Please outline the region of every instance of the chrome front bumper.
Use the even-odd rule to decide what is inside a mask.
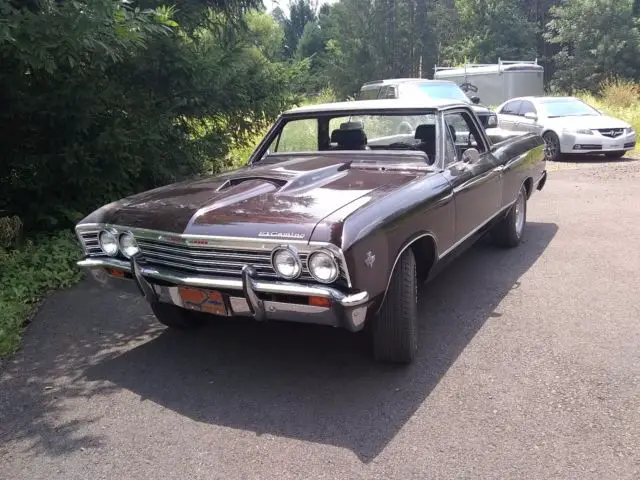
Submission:
[[[142,294],[149,303],[162,302],[184,307],[177,292],[179,286],[187,286],[232,292],[226,296],[229,316],[249,316],[259,321],[270,320],[279,320],[326,325],[345,328],[351,331],[359,331],[364,325],[368,308],[371,302],[367,291],[349,295],[329,286],[319,285],[305,285],[288,282],[258,280],[252,266],[245,266],[240,279],[185,274],[171,269],[160,269],[142,264],[131,258],[131,262],[111,258],[85,258],[76,264],[88,271],[96,282],[102,286],[110,287],[136,294]],[[326,307],[261,299],[261,295],[280,295],[306,297],[322,297],[330,300],[330,306]],[[120,278],[110,275],[104,268],[114,268],[133,275],[133,278]]]

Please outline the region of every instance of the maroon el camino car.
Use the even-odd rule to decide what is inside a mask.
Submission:
[[[533,133],[516,136],[492,144],[469,104],[454,101],[421,99],[411,102],[400,100],[357,101],[301,107],[284,112],[254,151],[245,167],[223,174],[173,184],[103,205],[75,227],[86,257],[79,262],[100,284],[120,287],[144,296],[159,321],[171,328],[189,329],[215,317],[248,316],[258,321],[279,320],[326,325],[356,331],[370,329],[374,356],[383,361],[410,363],[418,348],[417,289],[421,283],[433,277],[453,255],[487,232],[501,246],[516,247],[525,233],[527,199],[546,182],[543,140]],[[398,133],[398,125],[408,122],[418,127],[408,133]]]

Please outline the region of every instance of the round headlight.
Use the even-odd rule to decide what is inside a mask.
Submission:
[[[302,270],[300,259],[296,253],[289,247],[279,247],[272,253],[272,265],[275,271],[282,277],[288,279],[293,279],[298,277]]]
[[[128,233],[123,233],[119,239],[120,250],[125,257],[130,258],[135,255],[139,252],[139,248],[135,239],[132,234]]]
[[[118,253],[118,243],[115,235],[110,232],[106,231],[102,231],[99,236],[99,242],[100,246],[105,253],[110,256],[116,256]]]
[[[324,283],[330,283],[336,280],[339,274],[339,269],[336,261],[331,253],[324,251],[316,251],[309,256],[308,263],[309,273],[317,280]]]

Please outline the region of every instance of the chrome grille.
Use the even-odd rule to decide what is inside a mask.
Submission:
[[[78,232],[79,237],[83,247],[87,255],[96,256],[106,255],[105,254],[99,244],[98,236],[100,231],[96,230],[94,231],[84,231]]]
[[[185,272],[230,276],[240,276],[244,265],[252,265],[260,278],[271,279],[279,278],[271,264],[271,251],[242,250],[214,247],[206,247],[182,244],[176,244],[157,241],[138,237],[137,241],[143,258],[150,266],[167,267]],[[300,253],[303,271],[298,280],[316,282],[308,272],[307,262],[308,253]],[[340,265],[341,273],[339,283],[346,283],[346,273],[344,265]]]
[[[611,138],[615,138],[621,136],[625,130],[621,128],[615,128],[617,129],[598,129],[601,135]]]

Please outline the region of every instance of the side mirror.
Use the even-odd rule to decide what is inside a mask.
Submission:
[[[473,104],[478,104],[480,103],[480,99],[479,97],[474,95],[475,96],[471,96],[470,99],[471,100]]]
[[[531,120],[536,121],[537,121],[538,117],[536,113],[530,112],[528,112],[524,114],[524,117]]]
[[[461,160],[465,163],[472,165],[476,163],[480,160],[480,154],[478,150],[474,148],[469,148],[463,152]]]

